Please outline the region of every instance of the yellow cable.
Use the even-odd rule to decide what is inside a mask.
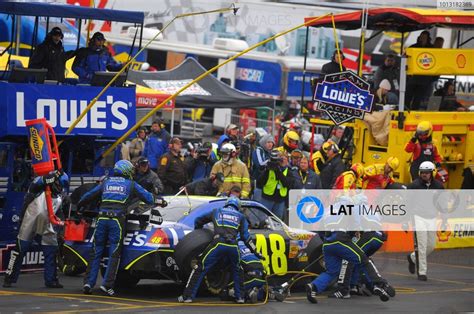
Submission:
[[[185,90],[194,84],[226,64],[250,51],[275,39],[302,27],[307,26],[321,19],[330,15],[331,14],[328,14],[309,20],[306,22],[279,33],[264,40],[238,53],[221,63],[207,71],[202,74],[195,79],[184,86],[175,93],[167,98],[158,105],[152,109],[141,119],[120,138],[107,149],[101,156],[102,158],[106,156],[111,152],[122,142],[129,137],[129,135],[139,127],[157,111],[162,107],[169,101],[176,98],[180,94]]]
[[[134,62],[138,55],[141,53],[161,34],[177,19],[179,18],[198,15],[212,13],[220,13],[235,10],[231,6],[230,8],[220,9],[208,11],[197,12],[193,12],[185,14],[181,14],[176,16],[170,21],[150,40],[123,66],[101,91],[88,105],[81,113],[77,119],[70,126],[64,134],[70,134],[72,131],[94,105],[97,101],[107,90],[115,81],[128,67],[132,62]]]
[[[341,58],[339,46],[338,39],[336,31],[335,20],[334,21],[334,16],[331,12],[331,17],[333,30],[335,43],[336,47],[336,51],[338,55],[339,61],[339,67],[341,72],[343,71],[342,64],[342,58]]]

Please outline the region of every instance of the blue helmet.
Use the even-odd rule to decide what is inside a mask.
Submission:
[[[134,167],[132,163],[130,161],[126,160],[120,160],[115,163],[114,170],[114,175],[119,176],[121,176],[127,178],[132,179],[134,171]]]
[[[241,209],[241,204],[240,199],[234,196],[230,196],[232,197],[229,197],[225,205],[226,207],[229,206],[233,206],[235,209],[240,211]]]

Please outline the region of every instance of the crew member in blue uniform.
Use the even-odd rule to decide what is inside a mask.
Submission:
[[[78,204],[78,208],[80,208],[89,201],[101,197],[101,204],[99,209],[99,213],[93,238],[94,240],[84,281],[83,290],[84,294],[90,294],[96,282],[103,252],[108,242],[109,246],[108,263],[100,290],[111,296],[115,293],[113,289],[116,275],[119,265],[122,245],[123,233],[128,205],[136,197],[148,204],[154,204],[166,206],[166,202],[159,199],[155,200],[153,195],[138,184],[132,181],[134,166],[127,160],[119,160],[114,167],[114,176],[105,179],[102,183],[83,195]]]
[[[390,297],[386,289],[387,284],[386,280],[381,277],[374,265],[367,257],[363,251],[352,241],[353,236],[352,232],[340,230],[342,215],[338,216],[326,216],[326,228],[330,229],[333,225],[336,231],[327,231],[324,239],[323,249],[326,271],[322,273],[311,283],[306,285],[307,299],[312,303],[317,303],[316,295],[323,292],[330,284],[335,279],[339,276],[338,284],[338,288],[331,297],[345,299],[350,298],[350,282],[352,275],[352,270],[355,265],[360,265],[366,272],[374,286],[373,293],[379,296],[382,301],[388,301]],[[342,208],[340,206],[353,205],[352,198],[345,196],[340,196],[338,202],[333,206],[336,208]]]
[[[222,259],[226,259],[230,262],[233,274],[234,288],[234,295],[236,303],[244,303],[245,301],[241,294],[242,276],[240,268],[240,260],[238,244],[238,239],[243,241],[251,251],[255,253],[255,246],[249,235],[247,221],[244,215],[240,211],[241,207],[240,200],[234,197],[230,197],[223,208],[215,209],[209,214],[198,216],[195,221],[195,229],[200,229],[207,223],[212,222],[214,227],[214,238],[201,255],[202,257],[197,266],[192,271],[182,296],[178,298],[178,302],[191,303],[196,296],[202,280],[209,270],[218,262]]]
[[[41,236],[41,244],[44,255],[44,276],[45,286],[51,288],[60,288],[64,287],[58,282],[57,271],[56,256],[58,249],[57,232],[49,220],[45,194],[45,188],[48,184],[51,189],[51,193],[54,212],[57,212],[61,206],[63,201],[62,190],[68,186],[69,180],[67,174],[55,171],[43,177],[36,177],[31,184],[26,195],[23,207],[22,220],[15,248],[11,252],[10,260],[5,275],[3,287],[8,288],[12,286],[12,283],[16,283],[19,276],[23,258],[30,247],[36,235]]]

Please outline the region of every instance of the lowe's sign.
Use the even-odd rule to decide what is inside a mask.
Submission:
[[[370,85],[365,81],[349,70],[344,72],[326,75],[323,82],[317,85],[314,96],[314,100],[319,102],[317,106],[318,110],[326,112],[336,124],[340,124],[354,118],[363,119],[365,112],[371,112],[374,97],[369,91]]]
[[[0,118],[0,136],[11,135],[26,135],[25,120],[45,117],[58,135],[65,134],[66,131],[91,101],[101,91],[100,87],[29,84],[14,84],[0,82],[0,94],[5,95],[0,101],[0,110],[4,113]],[[97,101],[91,109],[77,125],[71,134],[92,135],[101,135],[105,137],[119,137],[135,124],[135,90],[131,88],[109,88],[107,92]]]

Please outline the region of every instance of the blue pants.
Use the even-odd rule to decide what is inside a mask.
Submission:
[[[202,258],[199,263],[196,269],[193,270],[191,274],[183,294],[184,297],[194,299],[196,296],[202,280],[215,264],[222,260],[227,260],[230,262],[233,274],[235,297],[237,299],[241,298],[241,286],[240,261],[240,253],[237,244],[228,244],[215,240],[213,240],[202,254]]]
[[[89,258],[89,262],[84,280],[84,284],[88,284],[92,287],[95,285],[99,271],[101,259],[107,244],[109,244],[108,261],[106,271],[103,280],[102,285],[108,288],[113,288],[120,261],[121,250],[122,246],[123,232],[122,232],[125,222],[125,218],[113,218],[99,217],[93,237],[93,244]]]
[[[328,237],[323,245],[323,252],[325,261],[326,271],[319,275],[312,283],[315,287],[318,293],[325,291],[330,284],[339,276],[339,284],[345,286],[349,286],[352,273],[351,266],[356,265],[361,265],[367,269],[368,275],[375,284],[383,280],[379,275],[362,250],[353,242],[349,236],[345,234],[341,235],[334,235]],[[343,260],[349,262],[341,267]]]
[[[23,259],[25,255],[29,250],[33,241],[25,241],[18,239],[15,248],[11,252],[10,258],[6,272],[5,281],[8,281],[12,283],[16,283],[18,279],[20,272]],[[58,250],[58,246],[54,245],[42,245],[42,249],[44,256],[44,280],[46,285],[54,283],[58,281],[57,275],[57,271],[56,256]]]
[[[363,251],[367,257],[374,255],[380,248],[384,242],[384,238],[382,232],[365,232],[361,237],[357,243],[357,244]],[[370,279],[366,274],[366,270],[358,265],[356,265],[351,279],[351,285],[358,285],[360,278],[360,273],[362,272],[364,276],[365,281],[370,285],[371,283]]]
[[[264,206],[278,217],[283,220],[284,218],[286,206],[285,205],[285,201],[277,202],[261,197],[260,202]]]

